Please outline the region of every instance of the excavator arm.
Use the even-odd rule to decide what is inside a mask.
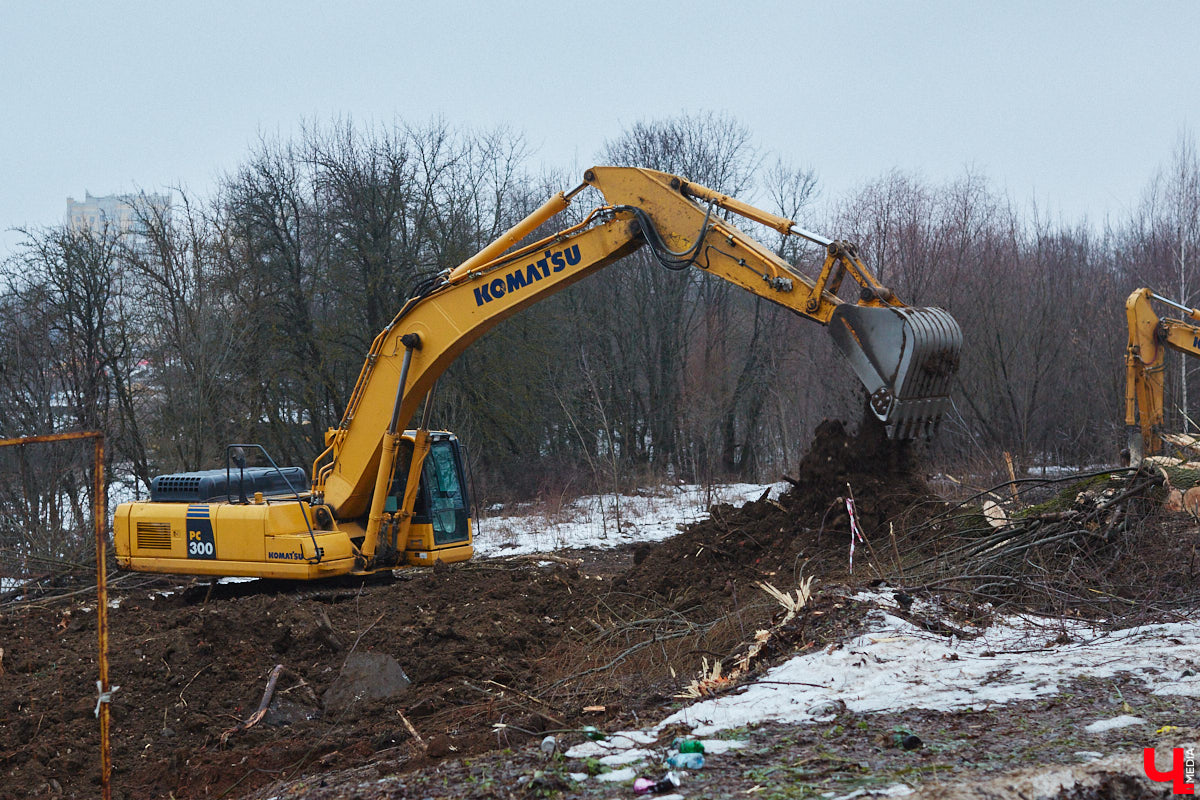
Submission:
[[[957,369],[962,337],[956,321],[941,309],[907,307],[873,275],[859,257],[854,244],[829,239],[799,228],[794,222],[669,174],[633,168],[595,167],[584,178],[603,192],[607,202],[628,207],[649,218],[652,225],[641,225],[649,238],[653,229],[673,232],[686,243],[688,231],[704,228],[690,263],[830,328],[832,337],[869,393],[871,409],[896,439],[930,434],[949,405],[949,385]],[[790,236],[797,236],[826,248],[824,262],[816,277],[811,279],[730,224],[712,219],[696,201],[711,204]],[[856,303],[845,303],[836,295],[847,274],[859,285],[859,296]]]
[[[405,425],[430,397],[440,373],[469,345],[502,320],[647,245],[664,266],[674,269],[699,268],[830,328],[832,334],[870,394],[872,411],[887,425],[891,435],[905,438],[930,432],[949,405],[949,384],[957,369],[962,334],[956,322],[941,309],[907,307],[877,281],[850,244],[823,238],[798,228],[795,223],[670,174],[639,168],[597,167],[585,172],[585,182],[567,195],[560,193],[470,260],[440,276],[407,304],[373,343],[339,428],[327,432],[327,448],[313,465],[313,504],[324,504],[342,525],[364,521],[359,570],[371,570],[384,524],[400,520],[394,543],[402,548],[412,513],[412,498],[428,446],[425,422],[416,433],[402,505],[394,515],[385,511],[384,500],[393,481]],[[716,208],[817,243],[827,250],[823,265],[815,279],[805,275],[719,216]],[[606,201],[579,223],[512,251],[512,247],[568,206],[574,197],[589,186],[601,191]],[[836,293],[847,274],[860,286],[856,304],[842,301]]]
[[[1200,356],[1200,311],[1157,295],[1147,288],[1140,288],[1131,293],[1126,302],[1128,341],[1126,352],[1126,424],[1131,462],[1136,465],[1145,457],[1160,454],[1163,448],[1164,388],[1165,355],[1168,350],[1191,356]],[[1151,302],[1155,300],[1182,313],[1183,318],[1159,318]]]

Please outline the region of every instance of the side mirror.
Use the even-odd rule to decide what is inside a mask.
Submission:
[[[245,504],[249,502],[245,492],[244,481],[244,472],[246,464],[246,456],[243,448],[239,447],[233,447],[230,451],[230,455],[235,464],[239,467],[239,502]]]

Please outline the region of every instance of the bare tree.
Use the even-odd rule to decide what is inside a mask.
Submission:
[[[667,272],[649,256],[639,253],[622,265],[620,277],[590,283],[585,308],[622,309],[607,325],[603,316],[597,320],[597,351],[591,359],[616,377],[609,402],[616,411],[609,415],[618,429],[613,438],[622,443],[624,459],[662,467],[679,467],[679,422],[683,413],[684,370],[689,368],[710,372],[710,365],[721,364],[727,331],[722,329],[728,317],[729,287],[720,281],[708,281],[700,271]],[[728,117],[706,114],[635,124],[621,137],[604,145],[603,160],[612,164],[648,167],[674,173],[728,194],[739,194],[750,185],[759,162],[745,127]],[[705,391],[695,374],[688,381],[694,392]],[[698,345],[701,354],[693,359],[691,350]],[[709,461],[707,453],[694,460]]]
[[[127,415],[137,355],[133,348],[140,339],[127,295],[128,277],[119,256],[121,232],[107,227],[97,230],[60,227],[24,231],[20,252],[2,265],[7,292],[1,307],[5,320],[0,357],[0,385],[4,387],[2,433],[12,437],[76,430],[101,430],[113,445],[106,454],[106,471],[122,478],[145,467],[136,421]],[[89,458],[80,459],[78,449],[46,448],[34,454],[22,449],[4,454],[6,477],[0,479],[0,502],[19,524],[7,533],[27,536],[19,543],[21,552],[31,557],[65,560],[91,546],[86,531],[95,483]]]
[[[147,206],[139,209],[140,237],[122,253],[136,279],[134,291],[140,305],[145,357],[138,378],[137,412],[151,438],[156,471],[207,467],[219,463],[225,442],[250,438],[257,408],[253,393],[246,390],[252,379],[242,371],[247,351],[253,349],[252,335],[257,332],[251,308],[242,303],[236,292],[243,270],[229,263],[216,225],[184,190],[175,191],[179,201],[175,207]]]

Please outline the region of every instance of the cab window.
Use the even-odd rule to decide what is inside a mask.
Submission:
[[[427,491],[429,515],[433,528],[435,546],[467,540],[469,533],[466,500],[457,452],[452,441],[440,441],[432,444],[423,468],[423,480]]]

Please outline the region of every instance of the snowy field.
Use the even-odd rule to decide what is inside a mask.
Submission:
[[[891,712],[918,708],[934,710],[974,709],[1057,694],[1061,682],[1077,677],[1109,678],[1123,673],[1156,694],[1200,697],[1200,624],[1189,622],[1150,625],[1115,631],[1098,629],[1080,621],[1024,616],[998,617],[992,625],[966,641],[934,635],[888,613],[896,604],[888,594],[859,594],[853,600],[874,605],[868,632],[839,647],[796,657],[766,672],[760,680],[733,694],[696,703],[667,718],[660,726],[684,722],[700,736],[764,720],[807,723],[829,719],[832,710],[843,707],[856,712]],[[913,612],[937,618],[936,609],[917,600]]]
[[[722,502],[738,505],[760,498],[767,492],[775,498],[788,487],[788,483],[768,484],[731,484],[706,488],[694,485],[667,487],[635,495],[593,495],[566,502],[555,508],[522,504],[510,509],[502,509],[476,523],[475,552],[484,557],[516,555],[580,548],[606,548],[637,542],[663,540],[678,533],[680,528],[705,517],[709,506]]]
[[[666,726],[684,724],[699,738],[762,722],[819,723],[831,721],[843,709],[861,713],[930,710],[978,709],[1057,694],[1061,683],[1076,677],[1122,677],[1160,695],[1200,697],[1200,624],[1189,622],[1150,625],[1110,632],[1080,622],[1029,616],[1000,617],[968,641],[934,635],[888,612],[897,607],[889,593],[860,593],[847,601],[871,604],[867,632],[840,646],[792,658],[730,693],[688,705],[649,730],[620,731],[601,741],[580,743],[566,752],[567,758],[596,759],[613,771],[595,777],[599,780],[621,780],[654,768],[662,755],[651,745]],[[1094,736],[1116,728],[1141,727],[1147,736],[1155,732],[1147,721],[1127,713],[1095,719],[1083,729]],[[918,600],[912,611],[936,618],[937,609]],[[880,790],[883,794],[907,795],[912,789],[899,785]],[[706,745],[729,745],[721,740],[705,739]],[[587,780],[587,776],[575,773],[575,780]]]

